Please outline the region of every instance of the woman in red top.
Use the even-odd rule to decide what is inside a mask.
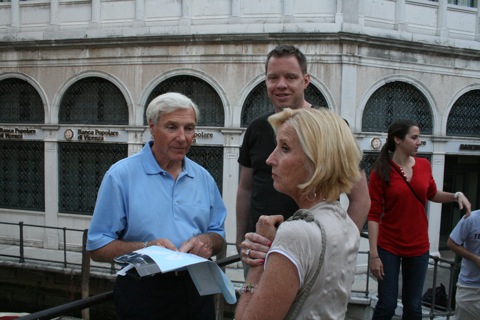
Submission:
[[[451,193],[437,190],[432,174],[430,163],[427,159],[415,157],[421,144],[419,127],[413,122],[406,120],[393,122],[389,127],[387,139],[370,175],[369,188],[371,200],[371,206],[368,218],[368,228],[370,248],[370,268],[372,275],[378,279],[378,301],[372,319],[392,319],[397,305],[398,291],[398,281],[401,264],[402,270],[402,289],[403,319],[413,320],[422,318],[421,301],[423,286],[428,265],[429,253],[428,224],[425,208],[427,200],[441,203],[457,201],[461,210],[465,208],[468,216],[471,210],[471,206],[468,200],[461,192]]]

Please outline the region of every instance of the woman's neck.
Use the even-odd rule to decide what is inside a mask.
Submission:
[[[326,201],[326,200],[323,196],[319,195],[316,195],[318,196],[314,199],[307,199],[306,197],[304,198],[298,203],[296,204],[298,205],[300,209],[309,209],[317,205],[322,202]]]
[[[392,161],[402,168],[407,168],[411,166],[412,161],[412,157],[408,155],[405,155],[394,153],[392,157]]]

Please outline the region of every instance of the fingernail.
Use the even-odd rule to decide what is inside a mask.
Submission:
[[[270,247],[272,244],[272,242],[268,242],[270,243],[266,244]]]
[[[264,262],[264,260],[262,259],[259,260],[259,265],[263,264]]]

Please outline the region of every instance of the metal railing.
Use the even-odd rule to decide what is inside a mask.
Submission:
[[[435,293],[435,289],[437,286],[437,277],[439,268],[444,268],[449,269],[449,281],[447,295],[448,299],[446,308],[436,305],[435,296],[436,295],[432,293],[432,302],[430,306],[430,313],[427,317],[431,319],[440,316],[444,316],[447,320],[456,313],[452,308],[453,293],[455,285],[455,274],[460,268],[459,264],[453,261],[430,255],[430,260],[434,260],[428,264],[433,265],[433,273],[432,286],[431,286],[433,293]],[[448,266],[444,266],[439,263],[441,262],[447,264]]]
[[[19,250],[19,255],[0,254],[0,256],[3,256],[15,258],[19,258],[19,262],[21,263],[25,262],[25,251],[24,228],[27,227],[49,229],[61,230],[63,235],[63,261],[59,262],[61,263],[63,262],[63,266],[67,268],[67,244],[66,246],[67,240],[67,231],[77,232],[81,233],[86,232],[86,230],[66,228],[66,227],[61,228],[57,227],[43,226],[40,225],[26,224],[24,222],[12,223],[4,222],[0,222],[0,224],[5,225],[9,225],[18,226],[19,230],[19,236],[18,240]],[[30,257],[29,260],[33,260],[47,262],[60,263],[56,260],[38,259],[36,258]]]
[[[77,263],[73,261],[68,261],[67,248],[67,232],[81,232],[84,240],[82,245],[83,249],[82,253],[85,255],[85,241],[88,230],[42,226],[40,225],[24,224],[23,222],[13,223],[0,222],[0,224],[9,225],[15,225],[19,227],[19,239],[13,242],[19,245],[19,255],[0,254],[0,256],[4,256],[12,258],[18,258],[20,263],[24,263],[29,260],[63,264],[64,269],[69,265],[82,266],[82,273],[86,272],[90,268],[89,263],[89,259],[82,258],[82,263]],[[61,230],[63,237],[63,244],[62,248],[63,256],[63,261],[26,257],[25,250],[24,227],[51,229]],[[446,268],[450,270],[450,274],[447,294],[448,296],[448,303],[447,308],[442,308],[435,305],[435,295],[430,308],[430,314],[422,316],[432,319],[440,316],[444,316],[448,319],[455,314],[451,307],[452,303],[455,277],[455,272],[459,269],[459,265],[454,261],[448,260],[431,255],[429,265],[433,265],[433,275],[432,288],[437,287],[437,276],[439,268]],[[53,317],[64,315],[71,312],[83,310],[97,304],[113,300],[113,292],[109,291],[95,296],[88,297],[62,305],[58,306],[25,316],[19,319],[25,320],[34,319],[50,319]],[[352,290],[352,292],[363,294],[365,298],[369,298],[370,291],[369,286],[370,282],[369,251],[360,251],[359,254],[365,254],[368,256],[367,261],[366,282],[364,290]],[[241,257],[237,254],[229,257],[218,259],[215,262],[222,267],[241,261]],[[104,268],[112,274],[116,272],[113,262],[110,268]],[[368,233],[362,232],[361,237],[368,239]],[[83,264],[89,264],[86,268]],[[446,264],[447,266],[441,265],[440,263]]]
[[[452,307],[453,293],[455,285],[455,273],[459,270],[460,266],[457,262],[430,255],[429,258],[429,265],[433,267],[433,276],[431,288],[434,293],[437,286],[438,274],[439,268],[449,269],[449,280],[447,292],[448,300],[447,307],[437,306],[435,299],[435,294],[433,294],[431,304],[429,305],[430,311],[429,315],[424,315],[421,317],[426,318],[434,319],[437,317],[445,317],[448,319],[455,314],[455,310]],[[366,254],[368,255],[366,283],[365,291],[353,290],[351,292],[363,293],[366,299],[369,295],[370,265],[370,251],[359,251],[359,254]],[[362,238],[368,239],[368,233],[364,232],[360,232]],[[448,266],[441,265],[440,263],[446,264]]]
[[[65,269],[70,265],[81,267],[83,266],[83,262],[77,262],[72,259],[69,261],[67,253],[71,251],[67,248],[68,239],[67,235],[71,232],[81,234],[82,239],[85,239],[89,229],[80,229],[61,227],[54,227],[41,225],[27,224],[23,222],[14,223],[4,222],[0,222],[0,225],[5,225],[18,226],[18,238],[13,239],[9,242],[19,247],[19,255],[5,254],[0,252],[0,256],[12,258],[18,258],[20,263],[24,263],[27,261],[34,261],[62,264]],[[26,241],[24,237],[25,232],[25,228],[51,229],[61,231],[62,237],[60,243],[60,248],[55,250],[62,250],[62,260],[54,260],[43,258],[36,258],[32,256],[26,256],[25,251],[26,246],[25,243]],[[100,265],[96,265],[95,268],[107,270],[109,273],[114,274],[116,270],[113,263],[108,267]],[[82,252],[86,249],[83,243],[82,246],[78,248],[77,252]]]
[[[113,291],[109,291],[104,293],[72,302],[51,308],[47,309],[34,313],[18,318],[24,320],[46,320],[65,315],[71,312],[79,311],[101,303],[107,302],[113,300]]]
[[[46,320],[51,319],[54,317],[61,316],[71,312],[79,311],[95,305],[113,300],[113,291],[109,291],[98,295],[75,301],[62,305],[48,309],[37,312],[29,315],[24,316],[18,319],[25,320]],[[225,258],[217,260],[215,261],[219,267],[221,267],[240,261],[240,258],[239,254]]]

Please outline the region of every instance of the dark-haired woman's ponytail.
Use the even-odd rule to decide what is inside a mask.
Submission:
[[[390,159],[390,151],[389,139],[387,139],[386,143],[381,147],[380,153],[374,165],[373,169],[380,179],[383,180],[388,186],[390,181],[389,176],[391,168],[389,163]]]

